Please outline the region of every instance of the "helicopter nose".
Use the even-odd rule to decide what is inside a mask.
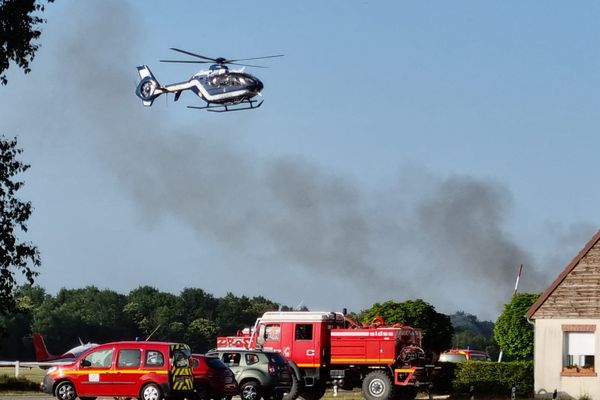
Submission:
[[[260,93],[264,87],[263,83],[259,80],[257,80],[254,90],[256,93]]]

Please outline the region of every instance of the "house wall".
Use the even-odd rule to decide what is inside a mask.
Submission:
[[[595,374],[591,376],[561,376],[563,363],[564,339],[563,325],[595,325],[595,370],[600,372],[600,320],[596,319],[535,319],[534,355],[534,388],[536,397],[551,397],[555,389],[563,399],[570,397],[577,398],[585,394],[596,397],[600,391],[600,378]]]

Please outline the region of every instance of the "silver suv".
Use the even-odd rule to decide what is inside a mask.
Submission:
[[[258,350],[251,350],[235,348],[229,349],[220,349],[208,351],[207,355],[217,356],[232,370],[239,385],[241,400],[259,400],[263,398],[267,400],[281,400],[285,394],[290,391],[292,384],[291,371],[287,361],[280,353]]]

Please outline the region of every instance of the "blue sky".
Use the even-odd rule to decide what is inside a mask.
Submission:
[[[598,49],[600,6],[595,2],[404,2],[346,1],[316,2],[146,2],[94,1],[79,3],[61,1],[48,5],[40,49],[28,76],[11,67],[8,86],[0,88],[0,127],[6,136],[18,135],[24,158],[31,166],[22,195],[36,206],[27,237],[39,246],[44,262],[38,282],[50,291],[93,284],[125,293],[143,283],[176,293],[184,287],[200,287],[213,294],[262,295],[288,305],[304,304],[313,309],[365,309],[375,302],[422,298],[446,313],[462,310],[494,320],[510,295],[518,265],[524,263],[523,290],[542,291],[600,226],[596,205],[600,191],[593,178],[599,166],[600,56]],[[158,59],[175,57],[172,46],[213,57],[243,58],[285,53],[284,57],[263,62],[270,68],[249,70],[265,83],[264,104],[259,110],[219,115],[185,108],[200,101],[186,92],[177,104],[159,97],[152,108],[144,108],[134,94],[137,64],[148,64],[161,83],[179,82],[195,72],[196,66],[158,63]]]

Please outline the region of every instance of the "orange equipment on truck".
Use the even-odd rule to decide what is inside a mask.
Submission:
[[[421,330],[406,326],[386,326],[382,318],[375,318],[372,324],[367,326],[358,325],[338,312],[291,311],[287,312],[267,312],[256,321],[254,328],[238,332],[238,336],[218,337],[218,347],[235,347],[258,348],[280,352],[289,360],[295,375],[294,386],[285,399],[292,399],[299,395],[308,400],[316,400],[323,396],[327,382],[332,382],[335,393],[339,387],[346,389],[360,386],[366,400],[413,399],[419,386],[430,384],[435,369],[421,347]]]

